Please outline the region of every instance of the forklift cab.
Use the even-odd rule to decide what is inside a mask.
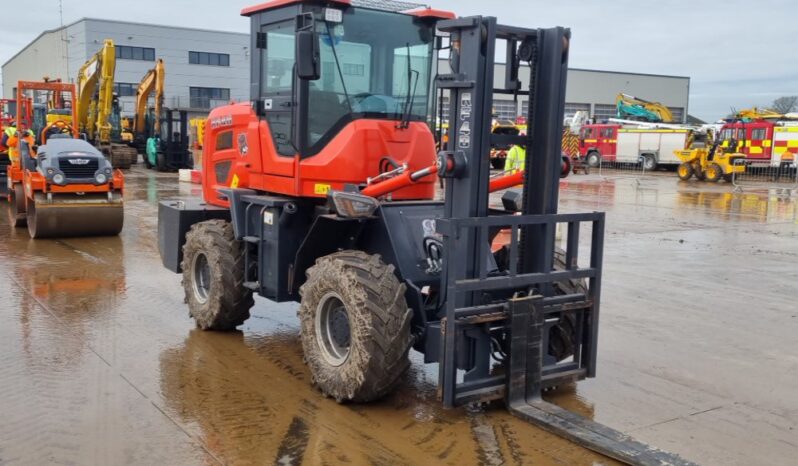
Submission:
[[[279,155],[292,157],[298,154],[302,158],[318,154],[349,123],[362,119],[394,121],[401,126],[413,121],[427,122],[432,114],[433,79],[436,73],[435,26],[438,19],[453,17],[450,13],[433,10],[403,11],[386,11],[391,7],[358,6],[347,1],[332,1],[328,7],[308,2],[272,2],[243,10],[242,15],[251,17],[253,61],[251,69],[251,100],[258,116],[267,119],[275,147]]]
[[[154,136],[147,139],[145,165],[149,168],[155,168],[159,171],[172,171],[181,169],[194,168],[188,142],[188,120],[187,111],[181,110],[164,108],[159,123],[159,128],[152,128],[151,132]],[[151,123],[154,119],[148,118]]]

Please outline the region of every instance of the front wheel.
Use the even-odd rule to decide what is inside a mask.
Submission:
[[[182,282],[190,314],[195,320],[197,327],[206,330],[233,330],[250,316],[249,311],[254,303],[251,291],[244,287],[244,251],[240,242],[235,239],[232,224],[222,220],[209,220],[193,225],[186,235],[186,242],[183,248],[183,278]]]
[[[336,253],[320,258],[307,272],[307,282],[300,287],[301,303],[298,313],[301,323],[301,338],[306,362],[309,367],[314,384],[325,394],[341,402],[346,401],[365,402],[380,398],[390,392],[409,365],[408,352],[412,342],[410,327],[412,313],[405,300],[405,285],[400,283],[394,273],[394,267],[383,262],[379,256],[351,250]]]
[[[722,178],[723,174],[723,170],[719,165],[715,163],[711,163],[707,168],[705,172],[706,181],[711,182],[718,182]]]
[[[598,153],[596,152],[591,152],[587,157],[587,163],[589,167],[593,167],[594,168],[599,166],[600,162],[600,157]]]

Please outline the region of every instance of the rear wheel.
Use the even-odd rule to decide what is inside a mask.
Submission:
[[[717,182],[721,179],[723,175],[723,171],[721,167],[716,163],[710,163],[705,172],[706,181],[711,182]]]
[[[684,181],[689,180],[693,176],[694,170],[692,165],[688,163],[681,163],[677,169],[677,173],[680,179]]]
[[[244,251],[240,242],[235,239],[232,225],[222,220],[210,220],[194,224],[186,236],[186,242],[183,248],[183,278],[182,282],[190,314],[195,320],[197,327],[206,330],[233,330],[250,317],[249,311],[254,303],[251,291],[244,287]]]
[[[342,251],[319,259],[307,272],[307,282],[300,288],[301,304],[298,313],[301,323],[301,336],[304,354],[314,382],[324,394],[340,402],[347,401],[365,402],[377,399],[389,393],[409,365],[408,352],[412,342],[410,327],[412,313],[405,300],[405,285],[400,283],[394,273],[394,266],[383,263],[379,255],[371,255],[358,251]]]
[[[9,205],[8,209],[9,217],[9,222],[11,226],[17,228],[26,226],[26,209],[24,189],[22,183],[18,183],[12,187],[14,188],[9,190]]]
[[[652,171],[656,169],[657,167],[657,163],[656,158],[652,155],[648,154],[643,156],[643,161],[642,159],[643,166],[646,171]]]

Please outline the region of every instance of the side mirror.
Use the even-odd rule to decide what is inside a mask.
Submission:
[[[296,45],[296,58],[297,74],[300,79],[309,80],[318,80],[320,77],[320,55],[318,38],[313,30],[302,30],[297,32]]]
[[[316,81],[321,75],[319,53],[319,41],[314,31],[310,30],[305,30],[296,32],[296,67],[298,79],[306,79],[309,81]]]

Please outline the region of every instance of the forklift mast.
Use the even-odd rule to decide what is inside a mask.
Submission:
[[[595,376],[605,213],[557,214],[563,119],[570,31],[564,28],[528,29],[498,25],[493,17],[470,17],[440,22],[437,28],[450,34],[452,74],[438,76],[437,86],[450,92],[449,134],[450,150],[439,152],[439,174],[447,179],[443,217],[436,222],[437,231],[443,238],[445,260],[441,280],[442,309],[446,309],[441,323],[442,349],[439,371],[439,392],[446,407],[501,398],[513,414],[585,447],[630,464],[689,464],[680,458],[644,445],[621,433],[543,401],[542,390]],[[490,209],[490,147],[499,143],[521,144],[527,149],[522,195],[505,195],[505,210]],[[528,134],[523,136],[491,134],[491,109],[494,93],[528,96]],[[558,361],[547,352],[551,328],[569,314],[574,315],[573,357]],[[511,231],[507,263],[501,266],[491,251],[491,239],[498,228]],[[504,87],[493,89],[496,41],[506,42],[505,77]],[[566,225],[565,270],[555,270],[556,225]],[[583,268],[579,261],[580,229],[590,229],[589,263]],[[584,292],[558,293],[556,289],[561,283],[585,280],[589,283]],[[524,84],[519,79],[521,62],[529,64],[530,80]],[[495,363],[505,366],[497,374]]]

